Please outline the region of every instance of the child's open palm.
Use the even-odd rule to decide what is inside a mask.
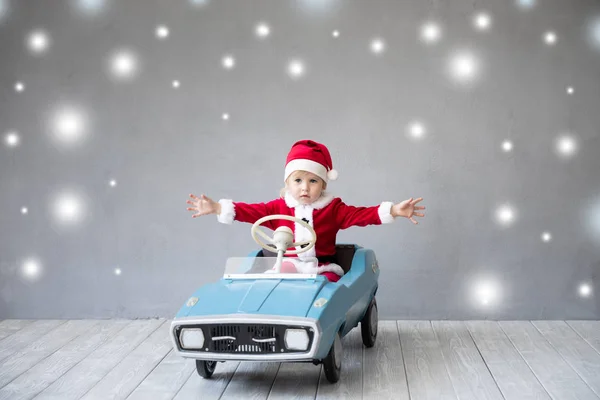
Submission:
[[[191,200],[188,200],[187,203],[193,206],[186,209],[189,211],[194,211],[195,213],[192,217],[194,218],[210,214],[218,214],[220,211],[220,204],[214,201],[208,197],[203,194],[199,197],[195,196],[194,194],[190,194]]]
[[[419,223],[413,218],[415,216],[420,217],[424,217],[424,214],[420,212],[416,212],[416,210],[423,210],[426,208],[423,206],[417,206],[416,204],[422,201],[424,198],[418,198],[416,199],[410,198],[392,206],[391,214],[395,217],[400,216],[407,218],[412,221],[415,225]]]

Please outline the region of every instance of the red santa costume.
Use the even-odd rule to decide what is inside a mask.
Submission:
[[[230,224],[234,221],[253,223],[259,219],[268,215],[279,214],[294,216],[307,222],[316,232],[317,240],[313,248],[296,256],[301,260],[318,258],[318,266],[313,263],[296,263],[300,272],[325,274],[330,280],[338,280],[344,273],[342,267],[335,262],[335,248],[337,231],[354,226],[376,225],[393,222],[394,218],[391,214],[392,202],[382,202],[379,206],[365,207],[358,207],[347,205],[340,199],[323,190],[319,199],[310,204],[302,204],[287,191],[284,197],[264,203],[251,204],[224,199],[219,200],[221,212],[218,216],[218,222]],[[337,179],[337,172],[333,168],[330,153],[324,145],[310,140],[303,140],[294,144],[287,157],[284,182],[293,171],[299,170],[311,172],[322,178],[326,182]],[[263,225],[273,230],[281,226],[287,226],[292,229],[296,243],[311,239],[311,233],[300,224],[285,220],[266,221]]]

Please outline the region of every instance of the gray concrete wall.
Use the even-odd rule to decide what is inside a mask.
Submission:
[[[410,1],[356,0],[184,1],[109,0],[68,1],[0,0],[0,318],[171,317],[197,287],[220,278],[227,256],[243,256],[256,249],[247,224],[221,225],[214,216],[192,220],[184,204],[189,193],[253,202],[269,200],[279,195],[286,153],[295,140],[311,138],[328,144],[340,177],[329,189],[354,206],[424,196],[428,215],[417,227],[402,219],[391,225],[349,229],[340,233],[337,241],[356,243],[375,250],[382,270],[379,294],[380,318],[600,319],[600,141],[600,4],[596,1]],[[303,74],[296,76],[287,69],[294,59],[303,63]],[[269,25],[270,35],[261,38],[254,31],[261,21]],[[421,34],[428,20],[438,24],[438,37],[434,29]],[[234,56],[233,68],[225,68],[223,57]],[[155,32],[161,24],[168,28],[168,37]],[[478,12],[486,12],[490,19],[481,18],[473,23]],[[40,29],[48,36],[29,37]]]

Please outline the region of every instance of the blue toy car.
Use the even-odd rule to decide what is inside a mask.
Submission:
[[[314,246],[316,234],[310,225],[298,218],[284,215],[272,215],[259,219],[252,227],[252,236],[263,249],[244,257],[228,259],[223,277],[217,282],[204,285],[191,296],[178,312],[171,325],[171,336],[175,351],[181,356],[195,359],[198,374],[209,379],[214,372],[217,362],[235,361],[312,362],[316,365],[323,363],[326,377],[332,383],[339,381],[343,351],[341,339],[360,323],[363,343],[368,347],[374,346],[377,336],[378,314],[375,296],[378,288],[379,267],[374,252],[356,245],[337,244],[336,249],[337,263],[346,271],[338,282],[330,282],[322,275],[285,271],[285,266],[316,262],[316,259],[283,256],[305,252]],[[277,227],[272,238],[258,228],[262,223],[274,219],[287,219],[302,225],[312,233],[312,239],[306,242],[294,243],[292,230],[287,227]]]

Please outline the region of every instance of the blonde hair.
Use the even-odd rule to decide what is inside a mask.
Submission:
[[[292,172],[286,180],[285,182],[285,186],[281,189],[280,188],[280,193],[279,193],[281,198],[284,198],[287,190],[287,185],[289,180],[291,179],[295,179],[299,177],[303,177],[309,174],[314,175],[316,176],[316,175],[310,172],[302,170],[297,170],[293,172]],[[326,182],[321,178],[317,176],[317,178],[318,179],[322,181],[323,185],[322,189],[325,190],[327,186],[327,182]]]

